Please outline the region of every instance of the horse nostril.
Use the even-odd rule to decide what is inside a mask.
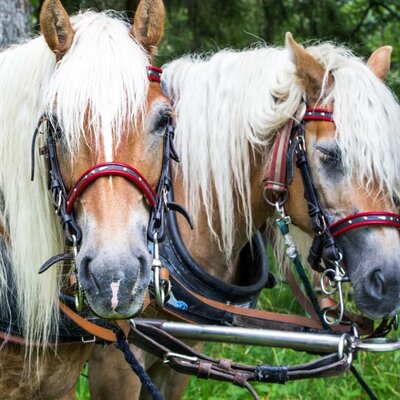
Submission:
[[[92,284],[98,289],[98,285],[95,279],[91,270],[90,265],[93,259],[89,256],[84,256],[81,261],[79,265],[79,277],[82,283],[86,283],[85,287],[89,282]]]
[[[372,298],[373,297],[378,300],[381,300],[384,295],[386,294],[385,291],[385,278],[383,272],[379,269],[377,269],[370,274],[367,284],[366,289]]]

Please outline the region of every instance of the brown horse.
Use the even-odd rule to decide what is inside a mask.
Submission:
[[[184,203],[194,216],[194,232],[182,220],[178,220],[180,235],[192,258],[209,274],[225,283],[239,284],[240,265],[234,261],[255,230],[274,214],[274,205],[265,204],[263,183],[276,139],[282,126],[293,120],[294,126],[304,121],[306,107],[310,117],[305,126],[304,147],[326,226],[345,223],[352,225],[351,215],[364,221],[375,215],[383,219],[397,218],[395,204],[400,192],[399,170],[400,128],[400,109],[394,97],[382,82],[389,71],[391,47],[384,47],[373,53],[366,64],[343,48],[324,43],[304,50],[288,33],[285,49],[261,48],[240,52],[222,51],[206,59],[185,57],[165,66],[162,80],[163,88],[173,101],[176,114],[176,137],[181,163],[174,172],[173,188],[176,199]],[[362,311],[375,318],[391,317],[400,309],[400,266],[398,260],[399,232],[390,225],[366,225],[362,223],[336,237],[343,259],[343,265],[353,284],[355,302]],[[110,346],[95,349],[90,362],[90,386],[93,399],[107,399],[113,396],[120,399],[147,398],[121,356]],[[315,235],[304,192],[304,184],[296,168],[284,208],[294,224],[307,234]],[[176,399],[181,397],[186,379],[139,350],[138,357],[146,366],[165,398]]]
[[[58,300],[60,291],[68,282],[60,264],[38,276],[38,267],[50,257],[63,251],[65,241],[77,251],[76,266],[79,285],[92,309],[99,316],[112,319],[131,317],[141,309],[144,294],[150,280],[151,258],[147,249],[147,227],[149,222],[150,208],[156,200],[153,188],[158,185],[163,157],[163,137],[171,110],[169,102],[160,89],[157,69],[150,66],[163,33],[164,7],[161,0],[141,0],[133,26],[111,14],[89,12],[78,15],[70,19],[59,0],[45,0],[40,17],[42,35],[22,45],[5,50],[0,55],[0,152],[1,156],[0,179],[1,201],[0,315],[2,335],[0,354],[0,392],[3,399],[46,399],[74,397],[74,385],[93,346],[89,344],[62,344],[61,332],[65,319],[59,311]],[[35,147],[36,175],[33,183],[29,181],[30,142],[40,117],[39,136],[42,158]],[[62,225],[54,211],[48,186],[49,184],[57,212],[62,216]],[[72,259],[68,254],[60,258]]]

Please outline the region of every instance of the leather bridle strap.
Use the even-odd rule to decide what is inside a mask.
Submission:
[[[276,200],[277,201],[285,202],[287,194],[287,178],[286,174],[287,168],[287,156],[290,138],[294,121],[291,118],[288,123],[279,130],[272,151],[268,168],[268,172],[266,178],[264,179],[265,185],[263,195],[266,202],[271,205],[275,205]]]
[[[334,111],[320,108],[306,108],[306,111],[304,117],[303,115],[303,120],[319,121],[334,122],[333,113],[333,112]]]
[[[320,204],[317,191],[314,186],[312,177],[304,144],[305,142],[305,125],[306,121],[324,121],[334,123],[333,114],[331,110],[316,108],[307,108],[304,116],[298,128],[297,139],[293,142],[296,149],[297,159],[296,164],[299,168],[301,175],[305,191],[305,196],[308,203],[308,209],[315,235],[308,260],[313,269],[321,272],[324,268],[319,264],[324,250],[324,258],[330,261],[338,261],[340,258],[340,249],[335,240],[338,236],[353,229],[373,225],[390,226],[396,228],[400,228],[400,215],[394,213],[382,211],[376,212],[366,212],[356,213],[340,220],[329,226],[325,215]]]
[[[73,321],[81,328],[92,335],[96,338],[104,340],[108,342],[116,342],[116,335],[113,329],[108,329],[93,323],[86,319],[82,317],[71,309],[66,304],[59,300],[59,307],[62,312],[69,318]],[[129,334],[130,328],[129,323],[125,320],[119,320],[115,322],[116,328],[122,330],[126,336]]]
[[[161,82],[161,78],[162,70],[161,68],[149,65],[148,67],[147,65],[147,72],[148,78],[150,81],[159,83]]]
[[[84,172],[71,188],[68,194],[66,201],[67,206],[66,210],[69,215],[72,211],[75,203],[84,190],[92,183],[99,178],[109,176],[119,176],[131,182],[141,190],[147,199],[151,207],[154,207],[156,203],[156,194],[153,188],[143,175],[135,168],[127,164],[119,162],[105,162],[94,165]]]
[[[79,326],[86,331],[96,337],[105,340],[109,342],[116,342],[116,336],[113,330],[107,329],[99,326],[82,317],[67,306],[63,302],[59,301],[59,306],[60,310],[72,320]]]
[[[400,215],[395,213],[387,212],[361,212],[349,216],[340,220],[329,226],[329,229],[334,238],[353,229],[354,229],[371,225],[377,225],[390,226],[400,229]]]

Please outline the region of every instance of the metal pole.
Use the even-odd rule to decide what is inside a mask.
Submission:
[[[343,334],[335,334],[292,332],[251,328],[247,328],[224,326],[197,325],[185,323],[148,319],[136,318],[130,321],[133,325],[135,321],[155,326],[161,329],[175,337],[182,339],[186,339],[248,345],[287,348],[299,351],[306,351],[320,353],[329,353],[338,351],[339,347],[343,345],[339,342],[343,341]],[[373,352],[384,352],[400,350],[400,340],[387,338],[359,339],[349,334],[345,334],[351,341],[351,348],[355,350]]]
[[[315,352],[328,353],[337,351],[341,336],[342,335],[304,333],[300,332],[290,332],[274,330],[269,330],[223,326],[195,325],[183,323],[145,319],[134,319],[136,321],[154,325],[175,337],[182,339],[189,339],[201,341],[209,341],[263,346],[288,348],[298,350]]]

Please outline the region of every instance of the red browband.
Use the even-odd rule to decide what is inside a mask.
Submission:
[[[156,200],[156,194],[153,188],[140,172],[133,167],[127,164],[118,162],[104,162],[91,167],[83,173],[70,190],[67,197],[67,206],[66,210],[69,215],[71,213],[76,201],[84,190],[93,182],[99,178],[107,176],[120,176],[130,181],[142,191],[146,197],[151,207],[155,206]]]
[[[319,108],[306,108],[306,110],[305,114],[303,118],[304,120],[317,121],[321,121],[334,122],[333,115],[333,111]]]
[[[363,227],[371,225],[378,225],[391,226],[396,228],[400,228],[400,215],[395,213],[387,212],[360,212],[362,213],[357,213],[344,218],[331,225],[329,229],[334,238],[344,233],[356,228]]]
[[[149,65],[151,66],[147,66],[147,69],[148,79],[151,81],[160,83],[161,79],[162,69],[158,67],[153,66]]]

